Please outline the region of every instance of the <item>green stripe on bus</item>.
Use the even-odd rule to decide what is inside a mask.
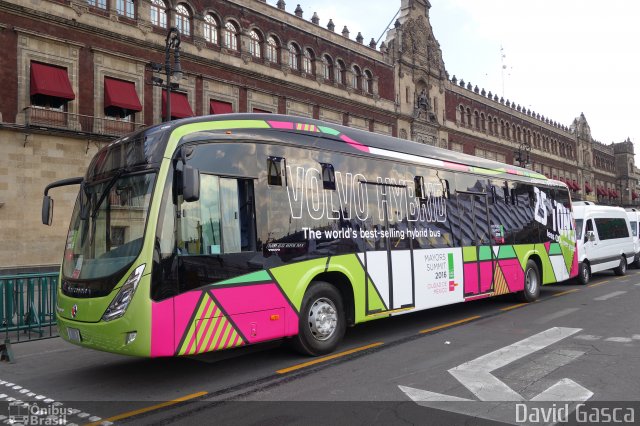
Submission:
[[[318,128],[321,132],[329,134],[336,136],[340,134],[340,132],[334,129],[328,127],[322,126],[318,126]]]
[[[477,261],[477,251],[475,246],[472,246],[468,247],[464,247],[462,248],[463,252],[463,261],[466,262],[472,262]]]
[[[257,271],[259,272],[254,272],[230,279],[218,282],[213,285],[220,285],[242,283],[259,282],[270,281],[271,278],[267,271]]]
[[[498,257],[498,259],[511,259],[517,257],[515,252],[513,246],[509,245],[505,246],[501,246],[499,250]]]
[[[557,255],[562,254],[561,247],[560,249],[560,244],[556,243],[551,243],[550,246],[549,251],[549,255]]]
[[[480,246],[479,249],[479,259],[477,259],[481,261],[486,260],[491,260],[493,256],[492,255],[492,247],[490,246]]]

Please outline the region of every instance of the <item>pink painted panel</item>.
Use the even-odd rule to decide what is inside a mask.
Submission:
[[[369,148],[361,143],[354,140],[345,135],[340,135],[340,138],[347,143],[353,147],[361,151],[365,152],[369,152]]]
[[[151,350],[150,357],[173,356],[175,352],[174,333],[174,309],[173,299],[169,299],[161,302],[152,302],[151,311],[152,315],[151,328]]]
[[[274,309],[263,311],[232,315],[231,319],[242,333],[249,343],[255,343],[268,340],[280,338],[285,336],[285,321],[284,308],[279,309]]]
[[[524,273],[518,259],[510,259],[506,260],[498,260],[499,265],[503,272],[506,281],[510,291],[514,292],[523,290],[524,286]]]
[[[550,244],[552,244],[548,241],[544,243],[545,248],[547,253],[548,254],[550,250]]]
[[[570,276],[573,277],[578,275],[578,264],[577,251],[574,251],[573,259],[570,274]]]
[[[202,293],[201,291],[192,291],[179,295],[174,298],[175,316],[175,333],[179,340],[183,336],[187,328],[191,326],[191,322],[190,321],[194,311],[197,307],[197,303]]]
[[[212,292],[218,301],[222,309],[229,315],[233,315],[267,310],[271,309],[284,308],[282,321],[286,323],[285,329],[287,337],[298,333],[298,315],[292,308],[276,284],[272,283],[266,284],[250,285],[213,289]]]
[[[272,121],[268,121],[268,123],[272,128],[279,129],[293,129],[293,123],[291,122]]]
[[[480,292],[482,293],[490,291],[492,286],[493,276],[493,262],[489,261],[480,262]]]
[[[478,284],[477,263],[464,263],[464,294],[478,294]]]

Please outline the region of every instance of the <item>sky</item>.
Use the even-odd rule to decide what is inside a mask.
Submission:
[[[640,112],[636,106],[640,99],[640,24],[640,2],[632,0],[468,0],[431,0],[430,19],[434,34],[441,47],[446,68],[449,74],[514,102],[569,127],[575,118],[584,112],[594,139],[605,144],[631,139],[635,145],[635,152],[640,154]],[[360,31],[367,45],[372,38],[378,40],[386,32],[401,4],[401,0],[288,0],[286,10],[292,13],[299,3],[307,20],[317,11],[322,27],[332,18],[338,33],[346,24],[353,40]],[[278,0],[266,0],[274,6]]]

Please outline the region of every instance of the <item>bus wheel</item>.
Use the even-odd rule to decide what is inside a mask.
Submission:
[[[527,263],[524,275],[524,289],[519,293],[519,297],[521,301],[526,302],[533,302],[538,299],[540,292],[540,276],[537,265],[533,260],[529,259]]]
[[[625,256],[622,256],[620,262],[619,266],[616,268],[614,270],[615,275],[619,276],[623,276],[626,274],[627,266],[627,261]]]
[[[589,264],[585,262],[583,262],[579,264],[579,270],[578,279],[579,283],[585,285],[590,281],[591,273]]]
[[[346,328],[346,320],[344,312],[342,298],[339,291],[328,282],[316,281],[311,283],[303,298],[299,319],[299,331],[293,342],[295,349],[304,354],[315,356],[329,353],[335,350],[344,335]]]

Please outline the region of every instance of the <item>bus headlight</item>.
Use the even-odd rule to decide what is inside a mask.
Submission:
[[[134,270],[120,289],[120,290],[103,315],[102,320],[109,321],[121,317],[125,312],[129,304],[132,299],[138,284],[142,276],[146,264],[142,264]]]

